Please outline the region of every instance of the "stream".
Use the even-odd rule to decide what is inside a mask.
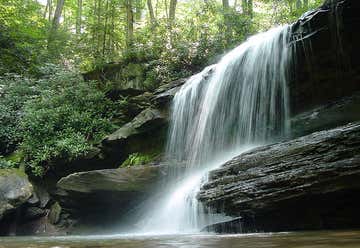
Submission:
[[[319,248],[360,248],[360,231],[318,231],[316,232],[301,232],[279,233],[238,234],[234,235],[196,234],[198,235],[166,235],[156,236],[134,235],[130,234],[126,235],[85,236],[44,237],[0,237],[0,248],[101,248],[159,248],[166,247],[189,248],[215,247],[228,248]]]

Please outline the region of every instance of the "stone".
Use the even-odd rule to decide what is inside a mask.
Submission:
[[[164,164],[152,165],[137,166],[115,169],[107,169],[75,173],[61,179],[57,184],[59,190],[58,197],[61,201],[60,203],[64,210],[71,214],[71,218],[78,220],[79,224],[91,223],[91,226],[98,226],[105,225],[109,227],[120,223],[127,214],[126,213],[139,206],[152,192],[155,188],[161,184],[168,173],[169,166]]]
[[[34,184],[34,188],[37,196],[39,200],[39,207],[44,209],[45,208],[47,207],[49,202],[50,202],[50,196],[46,189],[44,185],[40,185]]]
[[[291,135],[293,138],[303,136],[314,132],[337,127],[352,122],[360,121],[360,93],[357,93],[349,97],[345,97],[341,99],[305,112],[299,114],[291,118]]]
[[[360,30],[360,20],[358,17],[360,10],[360,2],[357,0],[331,0],[318,9],[305,13],[297,22],[292,25],[292,35],[290,44],[296,52],[293,67],[291,70],[292,74],[289,84],[290,108],[292,116],[321,106],[339,99],[343,97],[352,95],[355,91],[360,91],[360,60],[358,59],[360,56],[360,37],[359,33],[353,30]]]
[[[7,214],[14,211],[28,201],[28,199],[32,196],[33,192],[33,187],[31,183],[30,183],[26,174],[18,169],[0,169],[0,220]]]
[[[62,209],[59,203],[57,202],[56,202],[51,206],[50,210],[48,218],[49,216],[49,222],[54,225],[58,223],[60,221],[60,217],[62,210]]]
[[[28,207],[24,209],[23,220],[33,220],[41,217],[45,215],[46,213],[46,211],[45,210],[38,207]]]
[[[154,108],[147,108],[139,114],[131,121],[113,133],[107,136],[102,142],[102,151],[105,157],[106,157],[111,161],[108,163],[118,163],[117,166],[120,166],[123,161],[125,161],[130,154],[135,153],[150,154],[159,153],[163,150],[167,132],[167,125],[168,123],[166,114]]]
[[[360,216],[358,212],[360,201],[358,197],[360,193],[360,122],[325,131],[317,132],[313,134],[296,139],[253,149],[238,156],[224,164],[221,168],[210,173],[209,180],[202,188],[198,197],[205,205],[218,210],[223,209],[226,214],[236,217],[243,217],[243,231],[283,231],[311,229],[347,228],[360,227]]]

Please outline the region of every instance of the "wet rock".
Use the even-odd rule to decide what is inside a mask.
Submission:
[[[162,108],[167,107],[170,103],[176,93],[187,80],[189,78],[183,78],[176,80],[169,83],[161,86],[154,92],[154,96],[152,100],[152,101],[156,106],[160,106]]]
[[[200,231],[204,232],[208,232],[223,233],[242,233],[244,232],[242,227],[243,225],[243,221],[241,217],[237,217],[239,218],[233,218],[232,220],[223,222],[217,223],[207,226]]]
[[[23,214],[23,220],[33,220],[41,217],[45,215],[46,213],[46,211],[45,210],[38,207],[26,207]]]
[[[44,185],[39,185],[35,184],[34,187],[36,195],[39,200],[39,205],[37,205],[41,208],[44,208],[48,206],[48,204],[50,201],[50,196]]]
[[[337,101],[332,102],[323,106],[316,108],[310,111],[304,112],[298,115],[294,116],[291,120],[291,137],[298,137],[309,134],[313,132],[334,128],[352,122],[360,121],[360,94],[358,93],[349,97],[345,97]]]
[[[360,42],[360,34],[354,30],[360,30],[360,20],[359,16],[360,8],[360,2],[356,0],[332,0],[327,2],[323,7],[305,14],[292,26],[292,40],[291,45],[296,53],[294,65],[292,80],[289,84],[290,102],[292,115],[296,115],[331,102],[345,96],[350,96],[355,92],[360,90],[360,60],[358,59],[360,55],[360,49],[358,45]]]
[[[32,196],[33,192],[33,186],[29,181],[26,175],[21,171],[17,169],[1,169],[0,172],[0,220],[7,214],[14,211],[26,202]]]
[[[128,155],[134,153],[139,153],[148,154],[159,153],[163,150],[165,139],[167,132],[167,115],[154,108],[148,108],[135,117],[132,121],[126,124],[112,134],[108,135],[102,142],[102,152],[113,161],[117,162],[119,167],[123,161],[125,161]]]
[[[310,229],[345,228],[360,227],[360,216],[358,212],[360,201],[358,197],[360,190],[360,123],[356,123],[326,131],[322,131],[290,141],[257,148],[236,157],[226,163],[219,169],[211,173],[209,182],[202,187],[199,198],[205,204],[215,209],[223,209],[229,215],[243,217],[243,231],[276,231]]]
[[[87,223],[91,223],[91,225],[98,226],[105,223],[110,226],[121,221],[121,217],[124,217],[125,213],[137,207],[152,191],[157,186],[161,183],[168,173],[169,167],[166,165],[160,165],[154,166],[146,165],[144,166],[136,166],[125,168],[99,170],[75,173],[61,179],[57,184],[59,190],[58,193],[63,208],[70,213],[72,218],[79,220],[79,224]]]
[[[49,214],[49,222],[54,225],[58,223],[60,221],[60,217],[62,210],[62,209],[59,203],[57,202],[56,202],[51,206]]]

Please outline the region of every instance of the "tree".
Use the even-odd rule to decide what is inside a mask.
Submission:
[[[170,25],[172,25],[175,19],[175,14],[176,10],[177,0],[170,0],[169,9],[169,21]]]
[[[134,39],[134,16],[133,9],[132,0],[126,0],[125,4],[126,12],[126,33],[127,33],[126,38],[126,44],[128,48],[132,47]]]
[[[57,30],[60,23],[60,20],[62,12],[64,5],[65,0],[58,0],[57,3],[54,15],[52,28],[54,32],[55,31]]]
[[[83,6],[82,0],[77,0],[77,8],[76,25],[76,34],[80,34],[81,33],[82,19],[82,4]]]
[[[156,25],[156,20],[153,8],[152,1],[153,0],[147,0],[147,4],[150,20],[150,22],[152,26]]]

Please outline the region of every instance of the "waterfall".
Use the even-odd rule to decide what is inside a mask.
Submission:
[[[165,233],[186,233],[199,231],[207,225],[222,220],[227,217],[212,212],[197,201],[196,196],[209,171],[216,168],[234,156],[251,147],[272,142],[287,135],[289,127],[289,108],[287,87],[289,66],[292,55],[289,46],[290,26],[275,28],[267,32],[255,35],[225,55],[218,64],[206,68],[200,73],[192,77],[186,82],[175,96],[172,103],[171,122],[166,155],[166,159],[174,163],[181,162],[185,164],[186,168],[180,179],[174,176],[170,181],[161,191],[161,198],[153,201],[142,224],[145,231]]]

